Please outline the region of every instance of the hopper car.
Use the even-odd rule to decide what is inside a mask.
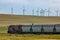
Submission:
[[[43,34],[60,34],[60,24],[54,24],[46,25],[48,24],[44,25],[35,25],[31,24],[33,25],[10,25],[8,28],[8,33],[19,33],[19,34],[23,33],[21,34],[25,33],[29,33],[36,34],[36,33]]]

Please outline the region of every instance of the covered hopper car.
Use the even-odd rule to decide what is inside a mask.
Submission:
[[[60,24],[54,24],[50,25],[10,25],[8,28],[8,33],[33,33],[36,34],[34,33],[45,34],[60,34]]]

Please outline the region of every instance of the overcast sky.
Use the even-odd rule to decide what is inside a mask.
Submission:
[[[22,9],[24,6],[27,10],[27,13],[30,12],[29,15],[31,13],[31,9],[35,9],[36,11],[36,8],[43,8],[47,9],[48,8],[52,8],[53,10],[56,9],[60,9],[60,0],[0,0],[0,13],[10,13],[10,9],[11,7],[14,8],[14,13],[19,13],[17,14],[22,13]],[[56,14],[55,13],[55,15],[56,15]]]

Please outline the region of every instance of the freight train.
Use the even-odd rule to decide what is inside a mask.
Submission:
[[[31,24],[33,25],[10,25],[8,28],[8,33],[19,33],[19,34],[23,33],[21,34],[25,33],[29,33],[36,34],[36,33],[43,34],[60,34],[60,24],[51,24],[39,25],[35,25]]]

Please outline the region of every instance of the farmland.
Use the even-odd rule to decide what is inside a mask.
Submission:
[[[51,39],[51,40],[55,39],[56,40],[60,40],[60,34],[56,34],[52,35],[53,34],[47,35],[49,34],[9,34],[7,33],[8,29],[8,26],[13,24],[17,24],[15,25],[19,24],[17,25],[22,24],[33,24],[31,23],[36,24],[60,24],[60,17],[55,17],[57,16],[53,17],[48,17],[46,16],[44,17],[40,16],[42,17],[34,16],[28,16],[16,15],[12,15],[4,14],[0,14],[0,40],[42,40],[43,38],[43,40],[47,39]]]
[[[55,17],[51,16],[52,17],[48,16],[50,17],[44,16],[46,17],[38,16],[28,16],[16,15],[12,15],[4,14],[0,14],[0,26],[7,26],[13,24],[33,24],[31,23],[36,24],[60,24],[60,17],[56,17],[55,15]]]

